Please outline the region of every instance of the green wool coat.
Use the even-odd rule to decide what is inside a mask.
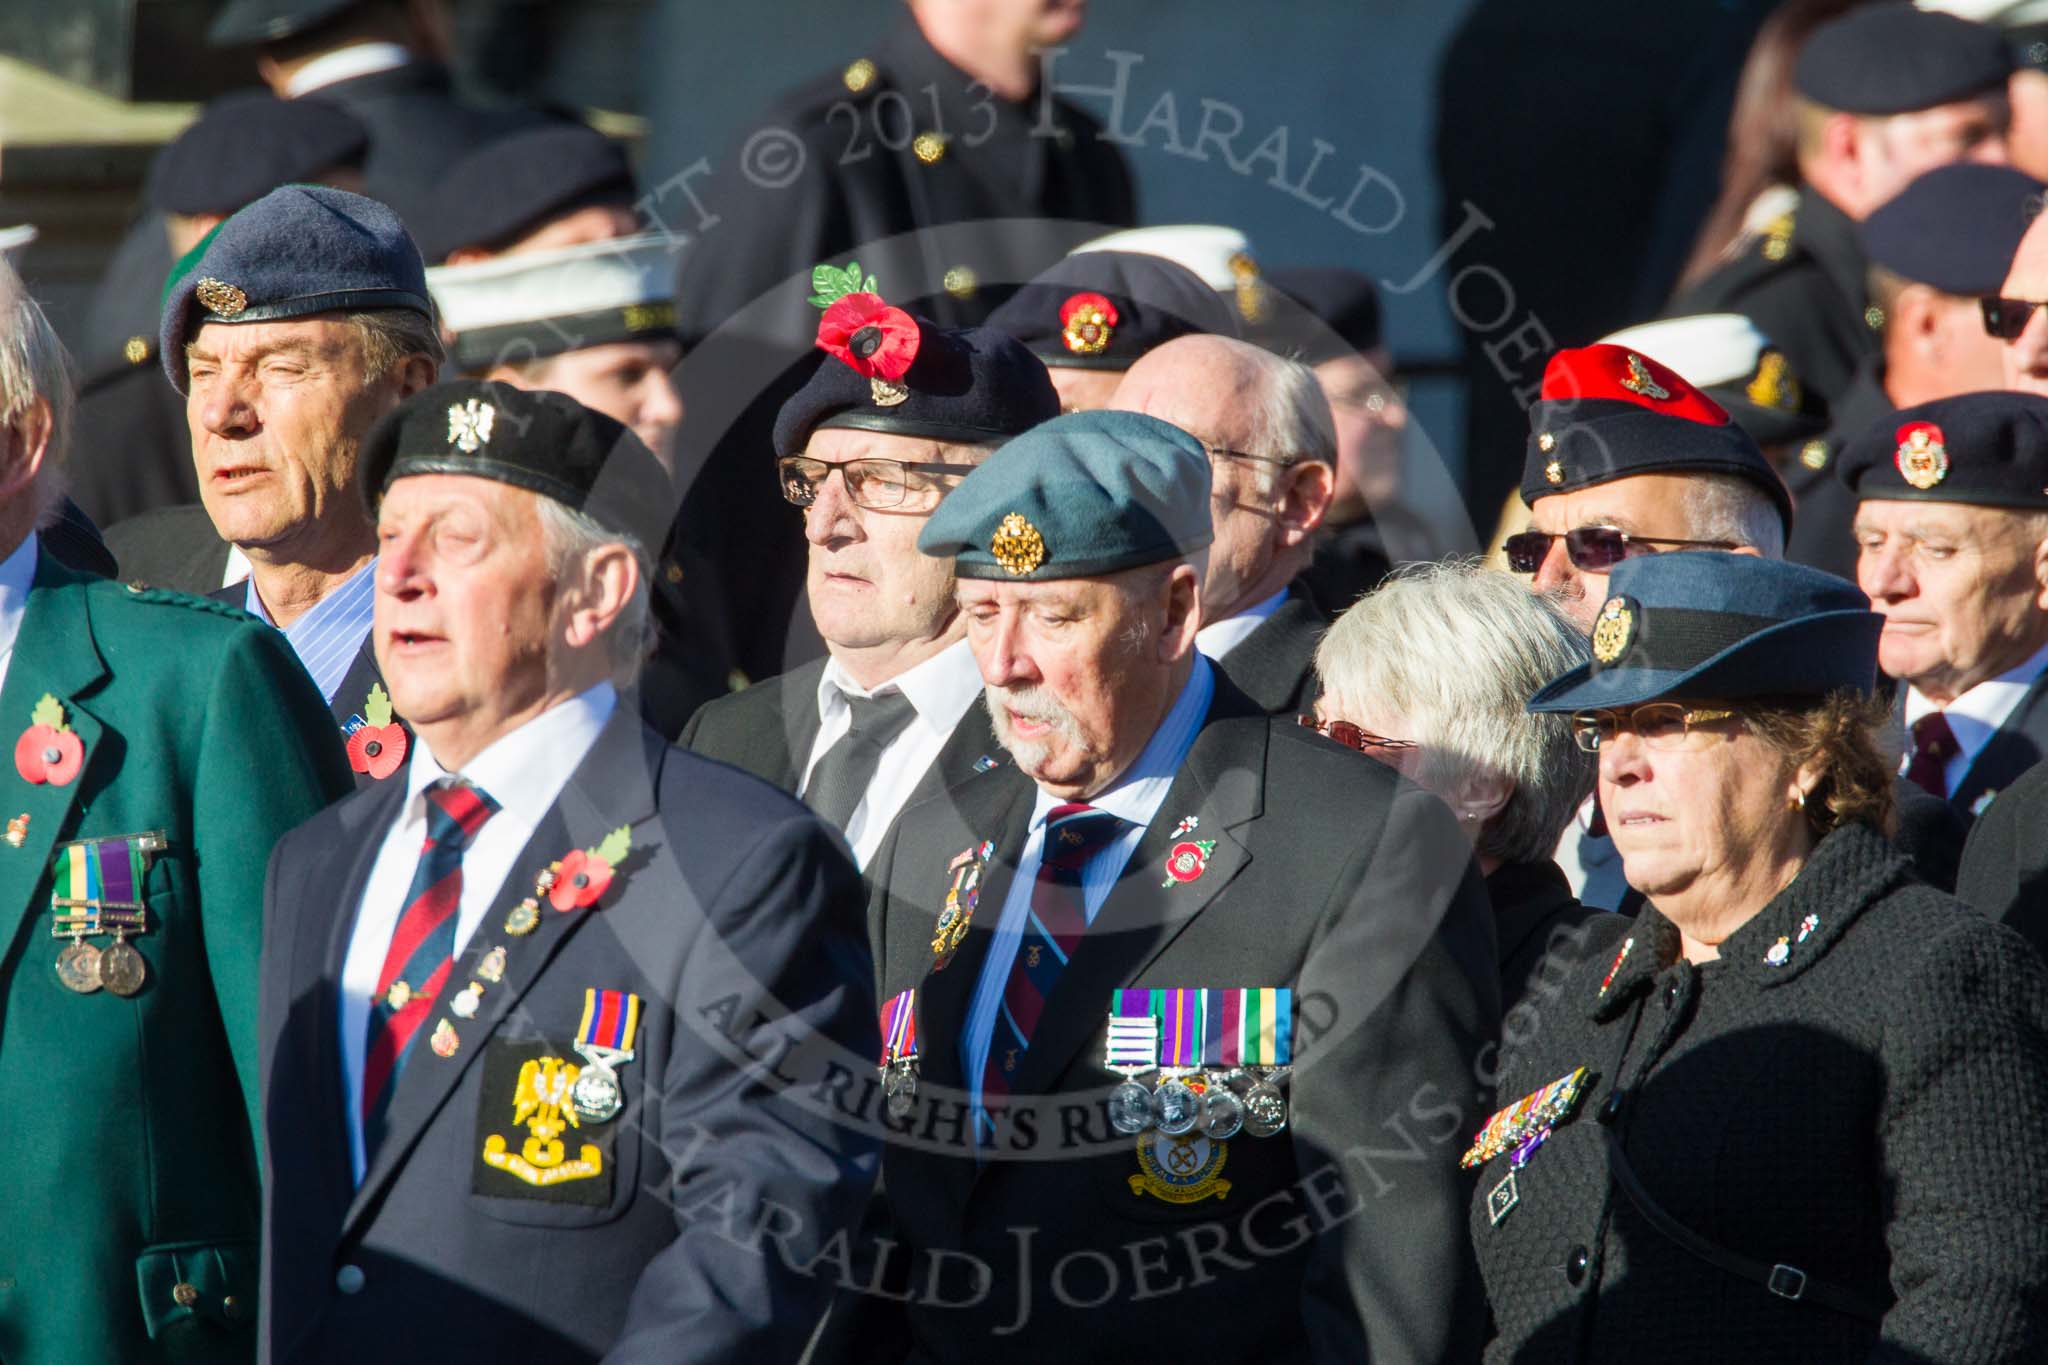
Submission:
[[[260,1202],[255,1148],[257,976],[265,862],[276,839],[351,787],[334,720],[280,633],[230,606],[75,575],[43,555],[0,691],[0,819],[14,829],[0,846],[0,1143],[9,1175],[0,1181],[0,1360],[17,1365],[253,1360]],[[78,994],[61,983],[54,964],[66,941],[53,937],[51,866],[61,841],[158,831],[167,842],[142,881],[148,929],[131,940],[147,962],[147,981],[135,995]],[[83,767],[68,784],[30,783],[10,756],[43,695],[52,695],[83,744]]]

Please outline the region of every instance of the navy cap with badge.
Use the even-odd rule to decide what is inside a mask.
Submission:
[[[416,475],[455,474],[490,479],[541,494],[586,515],[611,532],[631,536],[652,553],[664,543],[676,503],[668,476],[652,452],[626,426],[560,393],[468,379],[435,385],[411,396],[377,422],[364,439],[359,460],[359,485],[373,518],[379,501],[394,481]]]
[[[336,168],[361,165],[368,145],[368,134],[362,124],[340,105],[324,101],[279,99],[266,91],[246,90],[229,93],[208,103],[193,122],[153,158],[145,181],[144,198],[150,206],[164,213],[193,216],[232,213],[281,185],[311,179]]]
[[[162,303],[159,359],[177,391],[186,391],[185,341],[206,323],[244,324],[294,319],[322,313],[390,309],[411,310],[431,320],[433,313],[420,254],[396,214],[377,200],[324,186],[287,184],[235,213],[176,265]]]
[[[1623,708],[1666,699],[1701,700],[1822,696],[1841,689],[1872,696],[1876,685],[1877,647],[1884,619],[1855,584],[1802,564],[1718,551],[1679,551],[1623,560],[1610,573],[1608,598],[1594,624],[1592,659],[1545,685],[1527,703],[1533,714]]]
[[[1148,352],[1180,336],[1204,333],[1236,338],[1242,333],[1233,311],[1216,291],[1185,267],[1160,257],[1116,250],[1090,250],[1067,256],[1028,282],[991,314],[986,325],[1014,337],[1050,367],[1125,371]]]
[[[1099,576],[1188,556],[1213,541],[1210,499],[1212,472],[1206,451],[1194,437],[1170,423],[1137,413],[1101,409],[1060,416],[1003,445],[941,501],[918,538],[918,549],[926,555],[953,559],[958,577],[1014,581],[1040,581]]]
[[[1859,499],[1936,501],[2025,510],[2048,510],[2048,398],[2007,391],[1987,391],[1954,396],[1904,409],[1851,440],[1837,462],[1837,475]]]
[[[426,261],[438,264],[459,248],[475,247],[496,251],[553,219],[589,206],[606,205],[630,209],[637,193],[629,162],[618,144],[583,123],[559,122],[513,132],[467,152],[441,175],[431,201],[410,224]]]
[[[1647,473],[1719,474],[1747,480],[1769,495],[1788,531],[1793,517],[1789,492],[1754,440],[1719,405],[1680,375],[1645,355],[1621,346],[1597,344],[1556,353],[1547,364],[1538,399],[1530,408],[1531,431],[1520,494],[1531,507],[1540,498]]]
[[[1796,93],[1827,108],[1853,114],[1884,116],[1919,111],[2003,89],[2015,65],[2005,38],[1997,29],[1944,13],[1929,12],[1896,0],[1854,9],[1814,31],[1801,49],[1793,72]]]
[[[1959,161],[1925,172],[1867,217],[1857,230],[1870,263],[1903,278],[1964,298],[1998,294],[2024,235],[2042,207],[2043,183],[2008,166]]]
[[[813,270],[814,304],[824,308],[815,344],[839,363],[824,362],[778,412],[772,437],[778,458],[802,454],[814,430],[844,428],[923,438],[953,444],[987,444],[1011,438],[1060,413],[1060,401],[1043,364],[1011,336],[987,327],[949,331],[887,304],[875,291],[875,281],[853,261],[843,269],[824,264]]]

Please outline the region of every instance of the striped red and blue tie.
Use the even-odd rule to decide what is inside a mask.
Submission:
[[[1083,900],[1082,871],[1087,862],[1130,826],[1122,818],[1079,802],[1056,806],[1047,817],[1043,848],[1024,929],[998,1011],[982,1079],[983,1097],[1006,1095],[1056,981],[1089,925]]]
[[[456,779],[442,778],[425,790],[427,831],[407,900],[383,962],[369,1019],[361,1095],[362,1129],[366,1162],[375,1152],[382,1137],[387,1111],[414,1038],[452,969],[462,879],[461,856],[485,823],[500,807],[482,790]]]

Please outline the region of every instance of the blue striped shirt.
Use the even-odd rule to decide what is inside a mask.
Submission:
[[[304,667],[330,705],[372,626],[376,557],[372,559],[282,631]],[[246,609],[268,623],[272,619],[260,601],[253,577],[247,583]],[[361,699],[356,699],[355,710],[361,710]]]
[[[1090,806],[1116,814],[1129,824],[1122,834],[1087,861],[1082,868],[1083,909],[1091,924],[1156,815],[1209,712],[1216,687],[1212,666],[1202,654],[1194,654],[1194,666],[1177,700],[1136,760],[1108,789],[1086,801]],[[1040,789],[1017,870],[1001,910],[968,1013],[960,1044],[962,1065],[974,1113],[981,1114],[984,1071],[1005,989],[1021,944],[1040,861],[1047,815],[1067,800]]]

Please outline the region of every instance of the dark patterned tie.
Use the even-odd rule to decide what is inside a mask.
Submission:
[[[817,762],[801,798],[832,826],[844,831],[873,782],[884,752],[917,716],[914,706],[901,691],[894,691],[872,698],[846,697],[852,715],[849,729]]]
[[[1911,726],[1912,751],[1906,775],[1909,780],[1936,797],[1946,799],[1949,793],[1945,773],[1948,762],[1959,750],[1951,727],[1943,712],[1934,710],[1921,718]]]
[[[370,1014],[362,1080],[361,1110],[365,1160],[370,1160],[382,1138],[387,1110],[412,1044],[452,968],[462,877],[462,855],[485,822],[500,808],[495,801],[479,789],[457,779],[441,778],[425,791],[427,832],[406,903],[383,961]]]

